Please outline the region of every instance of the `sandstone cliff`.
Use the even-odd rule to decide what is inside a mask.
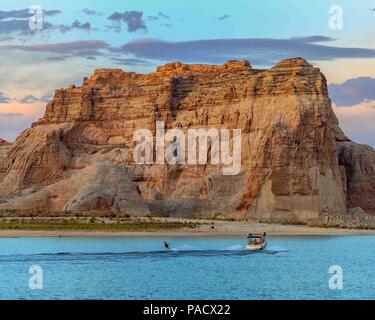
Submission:
[[[54,97],[47,105],[44,117],[20,135],[14,143],[0,152],[0,209],[96,211],[109,210],[136,214],[163,213],[174,215],[232,215],[243,218],[250,217],[262,220],[315,221],[323,215],[349,215],[347,208],[360,207],[374,214],[375,201],[371,196],[374,190],[374,149],[352,143],[339,128],[327,91],[326,79],[320,71],[301,58],[283,60],[268,70],[253,69],[247,61],[230,61],[222,65],[188,65],[177,62],[158,67],[156,72],[148,74],[127,73],[119,69],[97,69],[91,77],[83,80],[82,86],[56,90]],[[222,128],[242,130],[242,165],[240,175],[224,176],[220,165],[135,165],[133,159],[133,132],[145,128],[155,131],[155,120],[163,120],[168,128]]]
[[[375,192],[375,150],[369,146],[357,144],[353,142],[350,141],[346,142],[337,142],[339,164],[345,168],[345,174],[347,182],[346,187],[347,203],[349,208],[359,207],[368,213],[375,214],[375,202],[374,198]]]

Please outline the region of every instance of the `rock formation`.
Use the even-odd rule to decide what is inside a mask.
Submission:
[[[339,164],[345,168],[345,175],[347,182],[346,186],[347,204],[349,208],[354,208],[359,207],[367,213],[375,214],[375,202],[374,198],[375,192],[375,151],[370,146],[357,144],[348,140],[347,142],[337,142]]]
[[[0,138],[0,147],[9,145],[10,143]]]
[[[48,211],[112,211],[136,214],[165,213],[172,215],[219,215],[277,221],[316,221],[323,215],[348,215],[348,208],[357,207],[375,214],[375,200],[371,196],[374,190],[375,154],[374,149],[351,142],[340,129],[328,95],[325,76],[301,57],[282,61],[267,70],[253,69],[247,61],[230,61],[222,65],[188,65],[177,62],[158,67],[155,73],[145,74],[128,73],[118,69],[96,69],[91,77],[83,80],[82,86],[56,90],[54,97],[47,105],[45,115],[30,128],[22,133],[12,145],[0,148],[0,210],[10,209]],[[242,129],[242,166],[239,175],[227,176],[222,174],[222,165],[135,165],[133,158],[134,143],[133,134],[138,129],[149,129],[155,131],[156,120],[164,120],[166,128],[210,128]]]

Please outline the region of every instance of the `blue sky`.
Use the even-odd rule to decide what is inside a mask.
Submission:
[[[19,1],[1,0],[0,9],[0,137],[12,140],[24,129],[43,114],[45,104],[55,88],[65,87],[73,83],[80,85],[83,77],[91,74],[95,67],[114,67],[137,72],[150,72],[158,65],[173,60],[180,60],[191,63],[222,63],[229,59],[248,59],[255,67],[268,68],[281,59],[301,55],[323,70],[341,105],[334,105],[335,111],[348,135],[361,142],[375,145],[375,125],[353,125],[353,119],[367,123],[368,119],[375,120],[375,104],[371,92],[375,77],[375,0],[350,1],[346,0],[328,1],[264,0],[260,1],[238,0],[229,1],[191,0],[81,1]],[[44,29],[31,33],[26,24],[28,17],[22,17],[22,10],[36,4],[45,10]],[[333,5],[340,5],[343,11],[343,29],[330,29],[328,22],[331,16],[328,9]],[[366,90],[358,90],[358,84],[364,82]],[[356,89],[355,100],[351,93]]]
[[[375,7],[374,0],[348,1],[331,1],[323,0],[307,1],[285,0],[281,1],[273,0],[252,1],[246,0],[227,1],[201,0],[178,1],[172,0],[151,0],[121,1],[116,0],[96,1],[74,1],[68,0],[60,2],[39,0],[35,2],[23,1],[2,0],[0,7],[3,11],[28,8],[32,4],[39,4],[45,9],[59,9],[63,13],[55,18],[55,22],[71,22],[78,18],[85,19],[100,29],[106,17],[115,11],[123,12],[133,10],[142,11],[145,17],[155,15],[160,11],[170,16],[173,23],[173,30],[167,32],[153,23],[153,28],[148,28],[148,36],[166,40],[176,41],[230,37],[240,38],[257,37],[285,38],[315,34],[322,34],[333,37],[338,37],[338,30],[329,30],[327,24],[328,9],[331,5],[340,4],[348,13],[345,17],[345,28],[339,32],[349,38],[353,36],[357,38],[359,32],[365,32],[375,27],[374,14],[369,10]],[[108,40],[118,44],[139,36],[133,34],[122,34]],[[102,16],[94,16],[89,18],[81,11],[85,8],[93,9],[104,14]],[[81,39],[79,34],[71,34],[60,39]],[[230,15],[230,19],[224,19],[226,23],[221,23],[214,18]],[[103,32],[99,32],[99,36],[103,36]]]

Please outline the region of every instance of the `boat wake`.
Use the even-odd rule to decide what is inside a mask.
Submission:
[[[33,254],[11,255],[0,255],[0,262],[31,261],[35,261],[42,260],[40,261],[67,260],[95,260],[118,259],[122,259],[173,258],[184,257],[188,256],[197,257],[231,256],[249,256],[255,254],[276,254],[285,250],[266,249],[261,251],[252,251],[246,250],[244,246],[240,245],[231,246],[220,250],[202,249],[197,249],[187,245],[167,250],[141,251],[125,252],[104,252],[100,253],[92,252],[67,252],[47,253]]]

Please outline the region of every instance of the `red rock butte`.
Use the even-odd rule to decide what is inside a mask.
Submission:
[[[354,143],[342,132],[331,106],[325,76],[302,58],[285,59],[268,70],[253,69],[248,61],[230,61],[222,65],[183,64],[179,62],[169,63],[148,74],[138,74],[117,69],[96,69],[91,77],[83,80],[82,86],[56,90],[53,99],[47,104],[45,115],[24,132],[11,144],[0,141],[0,210],[67,211],[111,211],[138,215],[153,214],[168,214],[172,216],[211,215],[242,218],[252,218],[263,221],[302,221],[307,222],[370,221],[375,213],[375,152],[371,147]],[[240,174],[233,176],[223,176],[221,165],[135,165],[133,161],[133,133],[138,129],[155,130],[156,120],[163,120],[167,128],[209,128],[242,129],[242,165]]]

